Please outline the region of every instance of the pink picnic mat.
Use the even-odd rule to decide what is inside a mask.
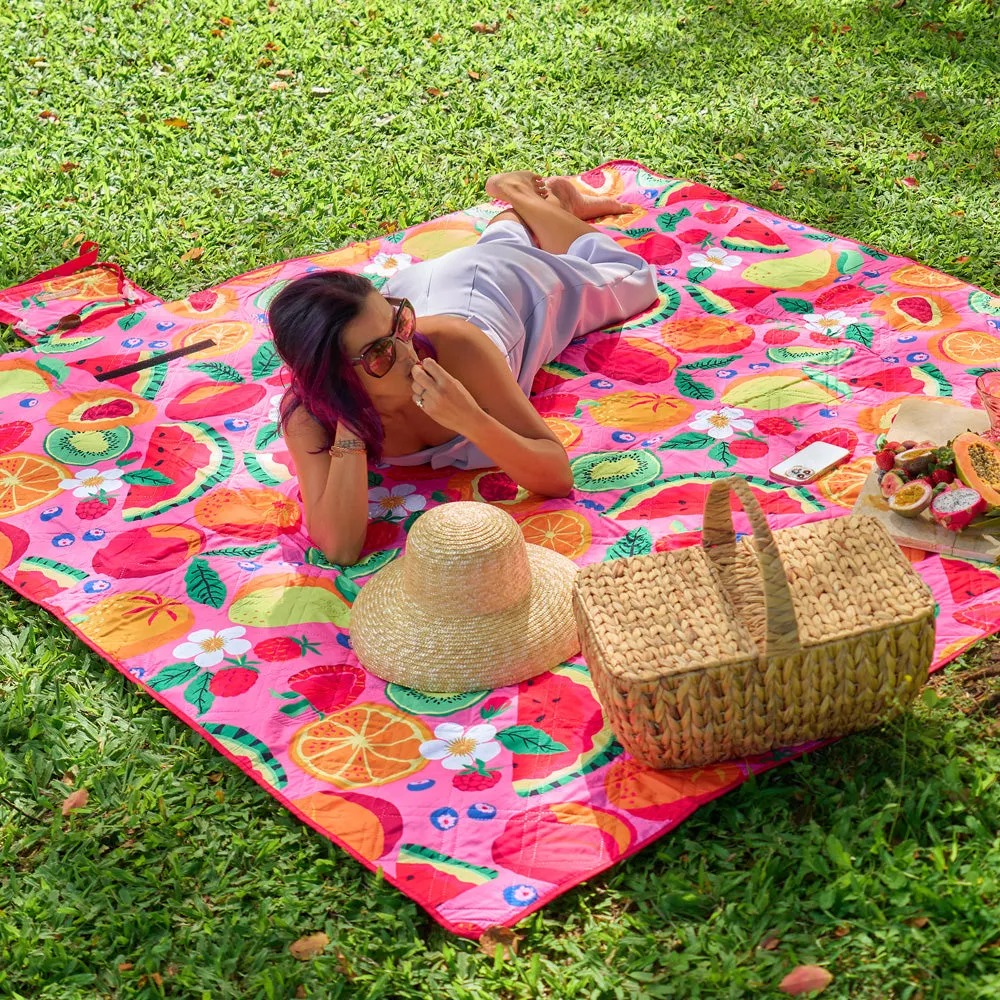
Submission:
[[[664,834],[704,803],[809,746],[686,772],[652,772],[631,761],[606,727],[585,665],[577,660],[515,687],[454,696],[388,686],[365,673],[352,654],[349,633],[351,603],[367,576],[399,555],[413,520],[436,503],[472,498],[500,505],[519,521],[527,540],[562,552],[582,564],[696,541],[707,486],[714,477],[736,473],[748,478],[774,529],[847,513],[870,467],[873,444],[907,395],[937,396],[957,406],[977,406],[973,382],[978,369],[1000,363],[1000,299],[926,267],[764,212],[703,185],[658,177],[634,162],[614,161],[580,176],[580,186],[636,204],[631,213],[603,221],[603,228],[657,267],[660,299],[621,328],[589,334],[538,374],[533,399],[571,454],[577,488],[569,499],[544,500],[518,489],[504,474],[386,467],[370,469],[371,528],[363,562],[347,569],[330,566],[302,531],[296,488],[275,422],[282,379],[266,326],[266,305],[285,283],[314,269],[337,267],[363,272],[378,285],[395,270],[475,241],[498,205],[483,205],[335,252],[274,264],[174,302],[163,302],[129,283],[118,266],[97,264],[94,244],[59,269],[0,293],[0,316],[35,346],[0,358],[0,565],[4,582],[46,608],[301,818],[408,895],[453,933],[474,937],[491,925],[508,925]],[[912,554],[939,603],[937,666],[1000,626],[1000,577],[995,567]],[[843,443],[857,456],[812,487],[787,487],[768,480],[767,468],[809,440]],[[169,359],[129,373],[113,372],[161,356]]]

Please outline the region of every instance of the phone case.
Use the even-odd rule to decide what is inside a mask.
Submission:
[[[815,442],[774,466],[770,471],[772,478],[794,485],[806,484],[814,481],[845,460],[851,454],[847,449],[824,442]]]

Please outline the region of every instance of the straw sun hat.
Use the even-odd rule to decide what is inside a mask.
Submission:
[[[544,547],[526,543],[516,521],[504,511],[481,502],[450,502],[433,508],[420,517],[409,532],[405,554],[376,573],[361,590],[351,609],[351,643],[360,663],[381,679],[420,690],[446,693],[495,688],[516,683],[541,673],[577,653],[580,647],[572,610],[571,587],[579,568],[569,559]]]

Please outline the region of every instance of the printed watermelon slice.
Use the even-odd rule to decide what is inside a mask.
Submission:
[[[568,749],[555,754],[513,754],[513,789],[522,797],[541,795],[600,768],[624,752],[605,720],[587,668],[576,664],[562,664],[547,673],[523,682],[518,687],[516,724],[540,729]]]
[[[422,845],[403,843],[400,847],[396,862],[396,878],[398,883],[425,905],[439,905],[472,888],[497,878],[499,873],[494,869],[469,863]]]
[[[753,218],[747,218],[742,221],[720,241],[722,247],[736,251],[766,253],[774,254],[788,252],[790,248],[773,230]]]
[[[940,561],[946,576],[952,597],[956,604],[964,604],[1000,587],[1000,577],[991,569],[982,566],[982,568],[959,559],[942,557]]]
[[[770,296],[774,290],[766,287],[759,287],[745,286],[743,287],[729,287],[712,290],[715,296],[725,299],[738,309],[754,308]]]
[[[199,497],[217,483],[227,478],[233,470],[234,459],[231,446],[225,438],[207,424],[193,422],[159,424],[152,432],[142,468],[155,470],[171,480],[170,484],[158,485],[131,484],[123,506],[122,519],[132,521],[156,516]]]
[[[724,202],[732,200],[732,196],[708,186],[692,182],[680,181],[673,186],[665,189],[657,199],[656,207],[671,206],[680,203],[712,201],[717,202]]]

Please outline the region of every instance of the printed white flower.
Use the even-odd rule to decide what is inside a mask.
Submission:
[[[711,437],[719,440],[729,438],[733,435],[734,430],[749,431],[753,426],[752,420],[742,419],[744,411],[740,408],[730,407],[723,407],[718,410],[705,409],[697,412],[694,419],[689,425],[693,430],[705,432]]]
[[[812,332],[823,334],[833,337],[841,334],[853,321],[853,317],[848,316],[845,312],[838,310],[833,312],[808,314],[803,316],[807,328]]]
[[[416,487],[411,484],[400,484],[393,486],[391,490],[383,486],[375,487],[369,490],[369,517],[374,518],[391,518],[395,516],[404,517],[408,514],[424,508],[426,504],[426,497],[415,493]]]
[[[171,654],[179,660],[191,659],[200,667],[212,667],[222,662],[224,656],[238,656],[250,651],[252,644],[241,637],[247,630],[241,626],[235,626],[216,631],[209,629],[199,629],[189,634],[186,640],[176,647]]]
[[[696,252],[689,255],[689,262],[694,265],[710,267],[722,271],[728,271],[742,263],[742,258],[736,255],[728,254],[724,248],[714,247],[706,249],[704,253]]]
[[[61,480],[59,485],[64,490],[73,490],[73,496],[80,498],[97,496],[102,491],[106,494],[112,493],[122,487],[123,483],[121,470],[117,468],[101,471],[96,468],[90,468],[76,472],[74,478]]]
[[[270,396],[269,403],[269,408],[267,416],[267,421],[273,423],[277,423],[280,415],[280,404],[285,394],[279,394]]]
[[[377,254],[363,270],[364,274],[371,274],[387,278],[392,276],[399,270],[409,266],[412,262],[412,256],[405,253],[397,253],[391,254],[382,252]]]
[[[455,723],[441,723],[434,731],[435,739],[421,744],[418,751],[424,758],[430,760],[440,760],[445,769],[457,771],[467,767],[476,767],[476,761],[488,762],[498,755],[501,749],[500,744],[492,739],[496,733],[496,727],[488,724],[478,724],[467,729]]]

